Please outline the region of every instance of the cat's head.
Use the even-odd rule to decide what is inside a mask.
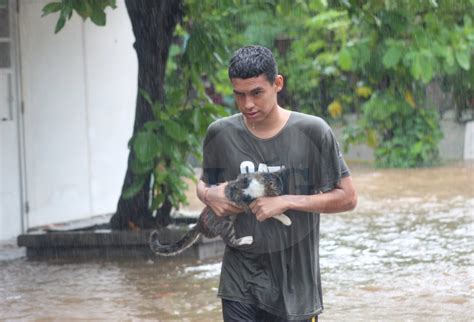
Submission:
[[[229,199],[235,202],[240,202],[249,203],[257,198],[265,196],[275,196],[285,194],[285,171],[279,171],[271,173],[259,173],[243,174],[239,175],[237,179],[228,183],[226,190],[226,194]]]
[[[283,174],[287,173],[282,170],[278,171],[269,173],[260,173],[255,179],[259,181],[263,185],[265,189],[265,196],[276,196],[281,195],[285,193],[285,178]]]

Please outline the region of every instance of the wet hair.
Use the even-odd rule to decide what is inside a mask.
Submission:
[[[257,77],[264,74],[269,82],[273,85],[278,72],[276,62],[272,53],[268,48],[255,45],[243,47],[234,52],[229,62],[228,73],[230,79],[234,78],[249,79],[247,78]]]

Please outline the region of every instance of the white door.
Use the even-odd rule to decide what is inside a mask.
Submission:
[[[76,13],[61,32],[54,34],[54,28],[57,22],[57,15],[41,16],[42,8],[50,0],[20,0],[19,23],[21,58],[21,65],[24,136],[26,192],[29,210],[27,215],[29,228],[55,223],[84,218],[91,216],[91,168],[89,128],[90,116],[87,103],[89,95],[86,89],[86,69],[84,51],[84,22]]]
[[[20,123],[19,119],[18,80],[18,70],[17,65],[18,57],[16,49],[16,0],[0,0],[0,241],[14,237],[22,232],[21,182],[20,171],[20,152],[19,135]]]

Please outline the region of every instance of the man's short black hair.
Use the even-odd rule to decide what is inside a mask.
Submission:
[[[269,82],[273,85],[278,72],[276,62],[272,53],[268,48],[262,46],[253,45],[249,46],[243,47],[234,52],[229,62],[228,73],[230,79],[234,78],[249,79],[247,78],[257,77],[264,74]]]

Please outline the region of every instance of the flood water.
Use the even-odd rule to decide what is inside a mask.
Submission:
[[[434,321],[471,321],[474,315],[473,225],[474,205],[474,165],[465,163],[427,169],[405,170],[375,170],[364,167],[353,167],[353,177],[359,193],[359,207],[352,213],[323,215],[321,221],[321,263],[325,312],[320,316],[320,321]],[[221,321],[220,301],[216,296],[220,267],[219,258],[204,262],[177,260],[159,264],[151,262],[86,262],[30,261],[23,257],[9,256],[14,250],[4,249],[0,253],[0,319],[13,320],[68,320],[73,319],[140,320]]]

